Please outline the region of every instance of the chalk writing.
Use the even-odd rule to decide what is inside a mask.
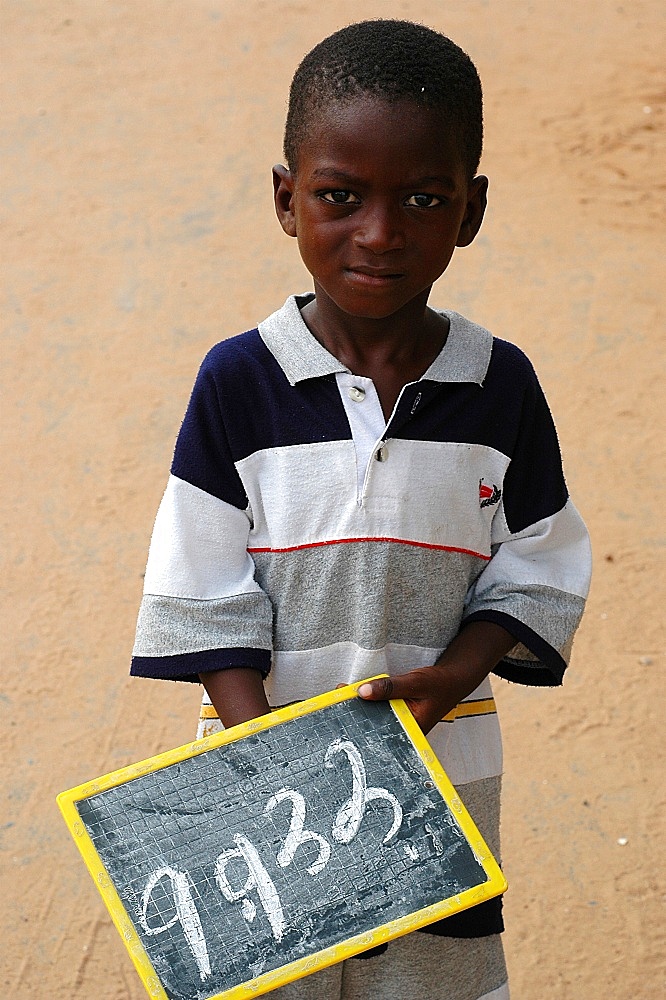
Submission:
[[[187,874],[167,866],[159,869],[150,876],[143,893],[140,921],[145,933],[152,936],[160,934],[179,922],[198,968],[201,979],[205,980],[211,973],[211,967],[202,926],[192,895],[190,881]],[[168,922],[156,925],[148,922],[148,909],[155,889],[165,877],[171,881],[175,913]]]
[[[389,802],[393,808],[394,816],[392,825],[382,842],[387,843],[395,834],[402,823],[402,809],[396,797],[386,789],[379,787],[367,787],[366,773],[362,758],[358,750],[352,742],[347,740],[335,740],[329,747],[325,756],[325,766],[331,768],[335,766],[332,760],[334,755],[342,753],[346,755],[351,766],[353,782],[352,795],[340,808],[333,824],[332,835],[335,840],[341,843],[349,843],[357,834],[364,815],[367,803],[375,799],[383,799]]]
[[[288,867],[291,863],[299,846],[310,841],[316,841],[321,848],[317,860],[307,867],[308,874],[314,875],[323,869],[329,861],[331,853],[331,847],[324,837],[312,831],[304,829],[306,806],[304,797],[298,792],[284,788],[271,797],[265,807],[267,813],[272,811],[280,802],[290,801],[292,805],[292,812],[289,831],[283,845],[276,857],[278,865],[282,868]]]
[[[233,839],[237,846],[219,855],[216,862],[216,881],[224,897],[230,902],[242,900],[242,912],[248,923],[252,923],[256,915],[256,906],[246,894],[255,888],[263,908],[269,920],[276,941],[281,941],[285,925],[283,910],[277,890],[256,849],[247,838],[240,834],[236,834]],[[248,876],[244,885],[236,891],[232,888],[226,873],[227,867],[232,860],[239,858],[247,865]]]
[[[275,885],[256,848],[246,836],[237,832],[233,838],[235,846],[219,854],[215,862],[215,879],[222,895],[230,903],[240,902],[243,917],[250,925],[257,917],[257,906],[249,894],[255,892],[270,924],[273,936],[277,942],[282,940],[286,925],[282,903]],[[150,876],[143,893],[140,921],[147,934],[156,935],[180,922],[187,943],[195,959],[202,981],[211,975],[211,969],[201,922],[193,898],[188,874],[164,866]],[[338,843],[349,844],[358,834],[368,803],[374,800],[386,800],[393,809],[393,822],[383,840],[385,844],[397,833],[402,821],[402,809],[396,797],[385,788],[368,786],[365,766],[359,750],[351,741],[337,739],[330,744],[324,756],[324,767],[335,768],[334,756],[341,754],[346,758],[352,773],[352,795],[340,807],[333,822],[331,836]],[[275,859],[279,868],[286,868],[292,864],[297,851],[302,845],[313,842],[319,846],[318,856],[305,870],[313,877],[325,868],[331,857],[332,847],[323,835],[305,828],[306,802],[302,794],[292,789],[283,788],[269,798],[264,809],[265,814],[273,812],[282,802],[291,804],[289,828]],[[169,921],[155,926],[148,922],[148,906],[155,888],[164,878],[168,878],[172,885],[174,914]],[[244,867],[243,875],[239,876],[239,863]]]

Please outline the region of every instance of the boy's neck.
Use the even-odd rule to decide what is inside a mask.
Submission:
[[[301,314],[307,326],[319,342],[354,374],[371,378],[377,390],[384,414],[387,421],[404,385],[419,380],[445,345],[449,329],[448,319],[427,307],[427,295],[388,317],[377,319],[344,314],[321,292],[304,307]]]
[[[371,369],[398,368],[410,373],[404,384],[420,377],[437,357],[445,343],[449,326],[448,320],[428,307],[426,298],[385,318],[377,319],[343,314],[320,293],[302,309],[301,314],[310,331],[323,346],[355,374],[372,377]]]

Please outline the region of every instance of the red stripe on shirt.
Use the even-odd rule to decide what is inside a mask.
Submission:
[[[390,537],[356,537],[354,538],[332,539],[281,548],[265,547],[248,547],[247,552],[252,553],[284,553],[319,547],[323,546],[364,542],[383,542],[394,543],[434,550],[466,554],[488,561],[492,557],[463,547],[448,546]]]

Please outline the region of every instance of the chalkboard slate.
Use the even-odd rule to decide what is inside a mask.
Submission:
[[[356,698],[357,683],[159,756],[61,794],[57,801],[150,995],[171,1000],[252,997],[505,891],[503,876],[403,702],[366,702]]]

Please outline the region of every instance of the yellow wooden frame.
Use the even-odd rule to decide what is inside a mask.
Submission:
[[[213,994],[206,1000],[243,1000],[263,994],[288,983],[503,893],[507,887],[506,880],[481,835],[404,701],[391,700],[393,710],[424,763],[439,791],[451,810],[488,878],[483,884],[325,949],[309,957],[302,958],[219,993]],[[368,681],[360,681],[305,701],[293,704],[251,721],[171,750],[115,771],[57,795],[58,806],[149,995],[157,1000],[169,999],[108,873],[76,809],[76,803],[119,785],[248,736],[355,697],[360,686]]]

